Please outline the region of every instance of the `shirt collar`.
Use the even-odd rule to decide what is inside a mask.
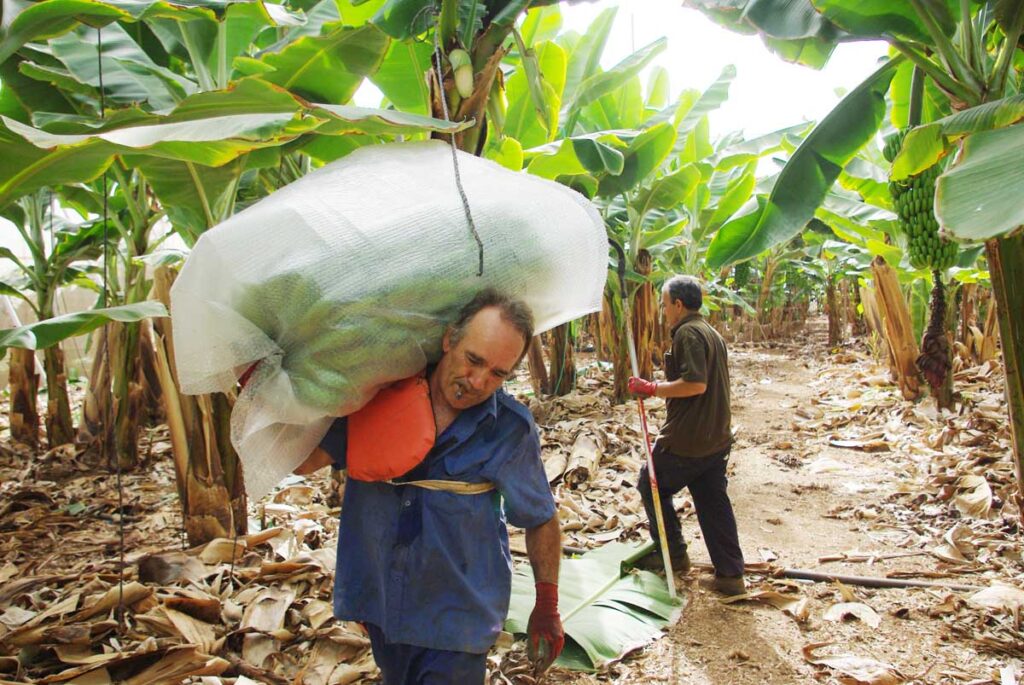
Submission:
[[[492,423],[496,420],[497,410],[497,392],[493,394],[480,403],[461,411],[443,435],[447,438],[453,438],[456,443],[463,442],[476,432],[485,419],[490,418]]]
[[[694,312],[687,315],[677,324],[673,327],[671,333],[672,331],[673,336],[677,330],[683,325],[688,322],[692,320],[698,319],[702,319],[702,316],[700,312]]]
[[[472,411],[476,413],[476,424],[484,418],[489,416],[492,420],[496,420],[497,412],[497,395],[500,389],[486,398],[483,402],[470,408],[468,411]]]

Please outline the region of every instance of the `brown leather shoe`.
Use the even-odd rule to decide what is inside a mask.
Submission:
[[[664,571],[664,564],[661,552],[660,550],[654,550],[638,560],[634,563],[634,567],[638,569],[652,571]],[[670,555],[670,560],[674,574],[680,574],[685,575],[690,572],[691,568],[690,560],[686,551],[679,555]]]
[[[745,581],[743,576],[726,577],[724,576],[715,576],[708,578],[699,578],[698,585],[703,588],[728,596],[733,596],[746,593]]]

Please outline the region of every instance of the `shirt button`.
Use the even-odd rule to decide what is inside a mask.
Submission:
[[[403,504],[404,507],[408,507],[411,506],[411,501],[409,500],[405,500]]]

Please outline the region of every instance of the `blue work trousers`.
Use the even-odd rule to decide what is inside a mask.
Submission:
[[[387,642],[382,631],[376,625],[366,624],[375,660],[382,673],[384,685],[483,685],[486,672],[486,653],[480,654],[424,648],[412,645]]]

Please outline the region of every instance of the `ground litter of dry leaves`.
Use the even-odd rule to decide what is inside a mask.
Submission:
[[[827,351],[818,328],[802,342],[732,346],[731,357],[736,445],[733,452],[730,490],[749,567],[748,596],[726,602],[696,586],[699,569],[676,581],[687,608],[665,636],[593,675],[553,669],[545,680],[552,683],[972,683],[1018,684],[1024,671],[1024,638],[1019,619],[1024,600],[1024,563],[999,364],[957,361],[957,412],[938,414],[932,402],[906,403],[890,383],[886,369],[858,344]],[[329,477],[297,478],[251,508],[250,535],[185,549],[166,430],[157,426],[141,438],[147,464],[123,477],[123,507],[114,476],[97,469],[92,456],[70,446],[39,452],[0,441],[0,682],[77,683],[327,684],[373,682],[377,672],[359,626],[334,621],[330,605],[338,511],[328,506]],[[636,405],[611,406],[608,367],[590,362],[581,375],[576,395],[543,401],[525,397],[541,427],[545,466],[556,495],[567,546],[586,550],[613,540],[639,540],[646,535],[639,497],[633,486],[643,455]],[[784,569],[933,582],[934,587],[888,589],[783,577]],[[489,683],[532,683],[519,643],[490,657]],[[688,496],[675,498],[695,561],[707,560]],[[120,551],[119,511],[125,521],[123,583],[119,585]],[[654,427],[665,417],[662,402],[648,405]],[[512,550],[524,549],[521,533],[513,535]]]

